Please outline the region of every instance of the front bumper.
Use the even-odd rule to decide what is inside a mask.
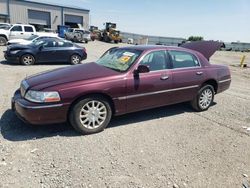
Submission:
[[[19,61],[19,56],[9,54],[7,51],[2,52],[4,53],[4,58],[8,61],[10,62],[14,62],[18,63]]]
[[[59,123],[66,122],[67,120],[67,115],[70,104],[39,104],[30,102],[24,99],[21,95],[20,90],[17,90],[14,95],[11,103],[12,109],[20,119],[27,123],[36,125],[47,124]]]

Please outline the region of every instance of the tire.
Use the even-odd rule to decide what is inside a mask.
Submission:
[[[191,101],[192,108],[199,112],[208,110],[208,109],[212,104],[214,100],[215,91],[214,90],[213,86],[209,85],[204,85],[199,91],[197,95],[193,101]]]
[[[35,59],[33,55],[29,54],[25,54],[21,57],[20,62],[21,64],[27,66],[36,64],[35,63]]]
[[[73,54],[73,56],[72,54],[70,58],[70,62],[72,65],[76,65],[80,63],[81,61],[81,57],[79,55],[75,54]]]
[[[88,42],[88,40],[85,40],[86,45]]]
[[[106,35],[104,36],[104,40],[106,43],[110,43],[111,42],[110,38]]]
[[[69,117],[70,124],[79,132],[82,134],[91,134],[100,132],[104,130],[109,123],[111,119],[112,115],[112,111],[109,102],[104,98],[96,96],[91,97],[80,100],[80,101],[74,105],[70,112]]]
[[[5,46],[7,43],[7,39],[4,37],[0,36],[0,46]]]

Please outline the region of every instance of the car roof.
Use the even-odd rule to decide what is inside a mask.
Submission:
[[[39,36],[41,37],[45,37],[43,38],[38,40],[49,41],[57,41],[70,42],[70,41],[65,40],[58,37],[56,37],[50,36],[52,37],[44,36]]]
[[[169,50],[180,50],[191,51],[186,49],[185,48],[173,46],[156,45],[155,45],[137,45],[133,46],[122,47],[120,48],[127,49],[132,49],[144,51],[153,50],[158,50],[156,49],[162,50],[160,49]]]

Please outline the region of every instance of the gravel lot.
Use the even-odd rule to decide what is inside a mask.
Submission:
[[[39,126],[29,126],[21,122],[10,110],[10,99],[24,77],[39,72],[60,67],[71,66],[66,64],[36,65],[28,67],[9,64],[4,61],[2,52],[6,47],[0,47],[0,117],[0,187],[94,187],[219,187],[242,187],[243,183],[250,183],[250,132],[242,127],[250,127],[250,68],[242,69],[237,66],[243,53],[237,52],[218,52],[212,57],[211,62],[230,65],[232,76],[232,84],[230,89],[215,97],[215,104],[207,112],[196,113],[186,104],[182,104],[136,113],[114,118],[109,127],[103,132],[94,135],[82,136],[77,133],[67,124]],[[84,61],[95,61],[104,51],[115,45],[98,42],[91,42],[85,45],[88,53],[88,59]],[[246,52],[247,60],[250,66],[250,54]]]

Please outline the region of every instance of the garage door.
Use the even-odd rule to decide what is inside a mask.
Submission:
[[[29,23],[31,24],[35,24],[47,26],[50,26],[51,24],[50,19],[51,21],[50,16],[50,12],[39,11],[33,10],[28,10],[28,15]]]
[[[68,25],[77,24],[75,25],[79,24],[83,25],[83,16],[78,16],[65,14],[65,25]]]

